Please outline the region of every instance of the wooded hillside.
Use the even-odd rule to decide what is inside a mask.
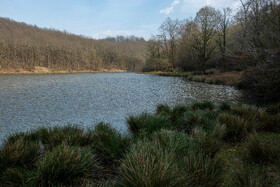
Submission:
[[[145,47],[146,43],[144,39],[133,36],[127,37],[119,36],[115,38],[109,38],[101,40],[97,40],[83,36],[79,36],[65,32],[44,28],[44,29],[18,22],[5,18],[0,18],[0,70],[15,70],[22,69],[32,71],[36,66],[45,67],[54,70],[80,71],[87,70],[118,69],[132,71],[138,71],[142,69],[144,62]]]

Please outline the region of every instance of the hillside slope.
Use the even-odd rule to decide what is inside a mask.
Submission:
[[[118,69],[130,71],[139,71],[142,67],[144,63],[144,56],[146,43],[144,39],[135,37],[118,37],[123,39],[121,40],[111,39],[97,40],[83,36],[76,35],[65,32],[58,31],[53,29],[41,28],[23,23],[21,23],[5,18],[0,18],[0,70],[21,70],[34,71],[35,67],[44,67],[54,70],[77,71],[89,70],[90,71],[98,71],[104,69]]]

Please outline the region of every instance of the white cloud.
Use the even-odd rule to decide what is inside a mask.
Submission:
[[[161,14],[167,14],[167,15],[173,12],[174,11],[174,7],[178,5],[180,2],[180,0],[174,0],[169,7],[166,8],[161,10],[160,11]]]
[[[201,8],[206,5],[211,6],[215,8],[220,9],[230,7],[234,12],[240,5],[240,0],[184,0],[183,3],[183,10],[190,13],[195,11],[196,12]]]

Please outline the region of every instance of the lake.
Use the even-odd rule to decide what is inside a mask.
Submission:
[[[181,103],[186,103],[198,100],[209,100],[217,103],[225,101],[238,102],[242,96],[241,92],[234,88],[229,86],[215,85],[187,81],[186,79],[178,77],[165,77],[147,74],[125,73],[84,73],[82,74],[53,74],[31,75],[0,75],[0,143],[9,134],[21,131],[25,131],[42,126],[47,126],[73,124],[77,124],[86,127],[94,127],[95,124],[102,121],[110,123],[115,128],[121,132],[126,133],[126,127],[125,123],[127,115],[138,114],[145,112],[154,112],[158,104],[166,103],[171,106]]]

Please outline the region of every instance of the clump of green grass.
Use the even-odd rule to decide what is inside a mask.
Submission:
[[[196,127],[200,127],[205,129],[208,130],[212,129],[215,125],[216,121],[216,114],[210,111],[206,111],[198,110],[197,111],[190,110],[186,112],[185,112],[183,116],[180,118],[179,118],[180,120],[177,126],[179,130],[182,130],[187,133],[191,133],[194,128]]]
[[[248,134],[254,130],[254,129],[253,125],[246,120],[241,118],[241,117],[233,115],[227,113],[223,113],[218,116],[218,120],[220,123],[225,125],[226,127],[225,139],[230,142],[239,142],[243,140],[247,137]]]
[[[171,126],[170,119],[169,121],[168,117],[160,115],[153,115],[145,113],[138,116],[130,116],[127,120],[128,129],[132,134],[137,136],[140,132],[140,131],[144,131],[151,134],[152,133],[161,129],[166,128],[170,128]]]
[[[174,159],[174,155],[169,151],[165,150],[156,143],[152,141],[145,140],[141,140],[132,146],[130,150],[122,161],[119,172],[119,178],[118,185],[121,186],[182,186],[184,183],[184,179],[180,173],[180,171]]]
[[[164,116],[170,115],[171,111],[170,107],[166,104],[161,104],[157,106],[156,113],[159,115],[166,115]]]
[[[252,105],[247,105],[243,104],[240,106],[233,106],[231,109],[232,113],[248,120],[250,120],[255,117],[255,116],[259,111],[259,110],[256,106]]]
[[[37,180],[37,174],[36,170],[31,171],[26,169],[20,168],[8,168],[2,175],[1,179],[0,180],[0,184],[1,182],[3,186],[36,186]]]
[[[16,167],[31,168],[34,166],[40,155],[40,146],[38,141],[27,141],[22,137],[21,137],[16,140],[11,142],[6,142],[1,149],[0,155],[2,162],[2,166],[3,168]]]
[[[205,101],[201,102],[194,102],[191,106],[192,109],[196,110],[200,109],[198,110],[207,110],[205,109],[209,110],[213,110],[215,107],[215,105],[210,101]]]
[[[247,139],[245,142],[245,147],[247,160],[252,161],[256,163],[261,164],[274,163],[279,161],[280,151],[280,147],[277,143],[276,145],[274,144],[262,142],[261,141],[257,134],[251,134]]]
[[[279,114],[280,112],[280,103],[275,104],[271,105],[266,108],[266,112],[272,115],[277,114]]]
[[[222,102],[219,106],[219,110],[222,111],[230,111],[231,109],[231,105],[230,104],[226,102]]]
[[[35,131],[39,134],[40,138],[44,145],[45,145],[50,149],[58,145],[62,144],[66,144],[76,146],[86,146],[95,143],[95,139],[94,139],[92,131],[88,131],[86,132],[81,128],[79,126],[73,125],[65,125],[67,126],[58,127],[58,126],[51,128],[42,128]]]
[[[216,155],[221,149],[223,145],[222,139],[224,136],[226,130],[225,126],[221,125],[217,125],[212,132],[207,132],[209,133],[204,132],[200,129],[195,129],[193,132],[192,136],[192,140],[194,148],[193,149],[197,152],[201,153],[210,157],[210,158],[214,158]]]
[[[128,139],[121,136],[121,134],[114,129],[108,124],[103,123],[99,123],[95,128],[94,133],[94,135],[96,139],[96,143],[94,146],[106,161],[108,161],[112,162],[121,158],[125,152],[126,149],[128,145]]]
[[[230,184],[231,186],[250,187],[259,187],[270,186],[272,185],[268,179],[266,173],[258,171],[257,172],[247,167],[243,167],[234,170],[234,177],[230,180]]]
[[[222,160],[218,158],[211,159],[211,158],[206,156],[202,154],[190,154],[186,157],[182,158],[181,163],[180,165],[182,170],[184,173],[185,182],[184,186],[221,186],[223,182],[224,174],[224,168],[223,166],[224,164]]]
[[[95,155],[93,153],[93,149],[86,147],[76,147],[65,145],[60,145],[52,149],[52,151],[47,152],[43,159],[38,162],[38,182],[43,185],[54,185],[58,184],[65,185],[73,185],[74,181],[80,178],[96,178],[98,175],[98,171],[100,167]]]
[[[157,143],[166,150],[167,150],[175,154],[175,156],[178,156],[178,159],[185,154],[187,154],[191,146],[191,141],[190,136],[182,132],[175,131],[171,130],[161,129],[163,130],[153,133],[151,137],[152,141],[156,142]]]

